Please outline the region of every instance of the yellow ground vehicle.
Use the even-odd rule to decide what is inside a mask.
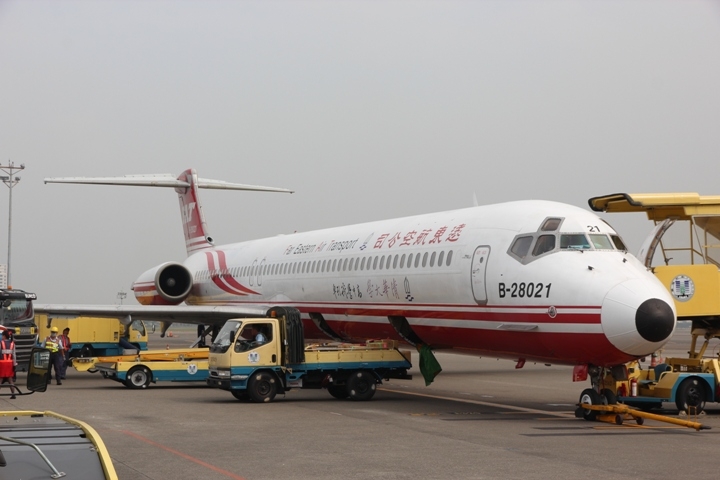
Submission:
[[[207,383],[211,386],[230,391],[238,400],[249,399],[255,402],[271,402],[277,394],[294,388],[326,388],[332,396],[339,399],[370,400],[374,395],[377,384],[388,378],[410,379],[407,371],[411,366],[409,353],[399,352],[396,341],[388,340],[359,345],[353,344],[305,345],[302,324],[299,311],[291,308],[276,308],[270,310],[266,318],[242,318],[227,321],[210,349],[210,368]]]
[[[664,363],[649,370],[640,370],[638,365],[630,365],[628,381],[617,383],[621,394],[618,399],[626,403],[646,408],[659,407],[663,401],[674,401],[679,409],[701,412],[707,402],[720,401],[719,383],[720,379],[719,354],[709,357],[705,357],[710,342],[720,337],[720,196],[702,196],[696,193],[630,194],[621,193],[591,198],[588,203],[593,210],[607,212],[645,212],[650,220],[655,221],[655,228],[642,245],[638,257],[667,287],[674,298],[678,321],[691,321],[691,344],[688,358],[667,358]],[[637,383],[637,396],[633,396],[633,383]],[[617,389],[609,385],[611,393],[618,394]],[[698,342],[701,338],[704,342],[698,351]]]
[[[79,371],[98,371],[105,377],[119,382],[130,388],[146,388],[152,383],[163,381],[183,382],[188,381],[206,381],[208,374],[208,348],[187,348],[184,349],[148,350],[129,355],[125,355],[87,358],[83,357],[73,359],[73,366]]]
[[[48,319],[47,314],[37,314],[36,319],[39,330],[39,336],[40,342],[49,335],[51,326],[57,327],[61,333],[65,327],[69,327],[72,346],[69,357],[88,357],[122,355],[126,349],[147,350],[148,336],[144,322],[137,320],[133,321],[128,328],[117,319],[93,317],[55,318]],[[124,346],[120,345],[121,339],[125,339],[129,344]]]
[[[110,456],[102,440],[95,430],[85,423],[53,412],[11,410],[0,412],[0,423],[2,427],[0,438],[0,478],[27,479],[66,478],[117,480],[117,476]],[[29,354],[27,381],[28,392],[17,394],[22,395],[46,391],[50,354],[48,350],[41,348],[33,348]],[[12,393],[0,393],[4,396]]]

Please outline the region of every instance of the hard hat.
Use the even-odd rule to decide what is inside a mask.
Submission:
[[[53,333],[57,333],[58,332],[58,328],[53,326],[50,331]]]

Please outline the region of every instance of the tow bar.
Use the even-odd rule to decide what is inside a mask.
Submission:
[[[677,419],[671,417],[644,412],[621,404],[613,405],[602,405],[578,404],[579,408],[585,410],[591,410],[608,413],[596,416],[596,420],[618,425],[622,425],[625,419],[635,420],[638,425],[642,425],[645,419],[649,419],[695,429],[697,431],[704,430],[708,430],[712,427],[705,426],[698,422]]]

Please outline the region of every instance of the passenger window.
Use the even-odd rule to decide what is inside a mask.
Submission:
[[[613,250],[613,246],[609,238],[604,234],[590,234],[590,238],[593,245],[595,249],[604,250]]]
[[[556,231],[560,225],[562,221],[562,219],[558,218],[550,218],[546,220],[545,221],[541,227],[541,231]]]
[[[432,254],[430,258],[430,262],[429,266],[432,267],[434,266],[434,264],[436,256],[436,252],[432,252]]]
[[[540,235],[537,240],[533,252],[533,256],[539,256],[555,249],[556,239],[555,235]]]
[[[380,262],[379,267],[381,271],[383,269],[383,265],[385,260],[385,256],[382,256],[380,260]]]
[[[412,263],[413,258],[413,254],[411,252],[408,257],[407,268],[410,268]]]
[[[583,250],[591,248],[587,238],[584,234],[581,233],[577,234],[561,234],[561,242],[560,249],[576,249]]]
[[[364,270],[365,269],[365,265],[366,259],[367,258],[363,257],[361,262],[360,269],[360,270]]]
[[[399,255],[398,257],[397,253],[394,257],[393,261],[393,265],[392,268],[395,269],[397,268],[398,260]]]
[[[406,254],[402,254],[400,260],[400,268],[402,269],[404,267],[405,259]]]
[[[453,253],[452,249],[451,251],[449,251],[447,256],[446,265],[447,266],[449,267],[451,264]]]
[[[373,261],[373,265],[372,269],[375,270],[377,269],[378,258],[379,257],[375,256]]]
[[[419,253],[417,254],[416,255],[414,265],[415,268],[418,268],[420,259],[421,257]]]
[[[443,262],[444,255],[444,251],[442,251],[439,253],[438,260],[438,267],[441,267]]]
[[[518,257],[522,259],[525,258],[529,251],[533,238],[532,236],[524,236],[516,239],[513,244],[511,248],[511,252]]]

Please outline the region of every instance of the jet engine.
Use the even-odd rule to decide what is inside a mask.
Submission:
[[[169,262],[160,265],[143,273],[134,283],[132,288],[136,298],[141,305],[176,305],[184,301],[190,293],[193,283],[192,276],[188,269],[180,263]]]

